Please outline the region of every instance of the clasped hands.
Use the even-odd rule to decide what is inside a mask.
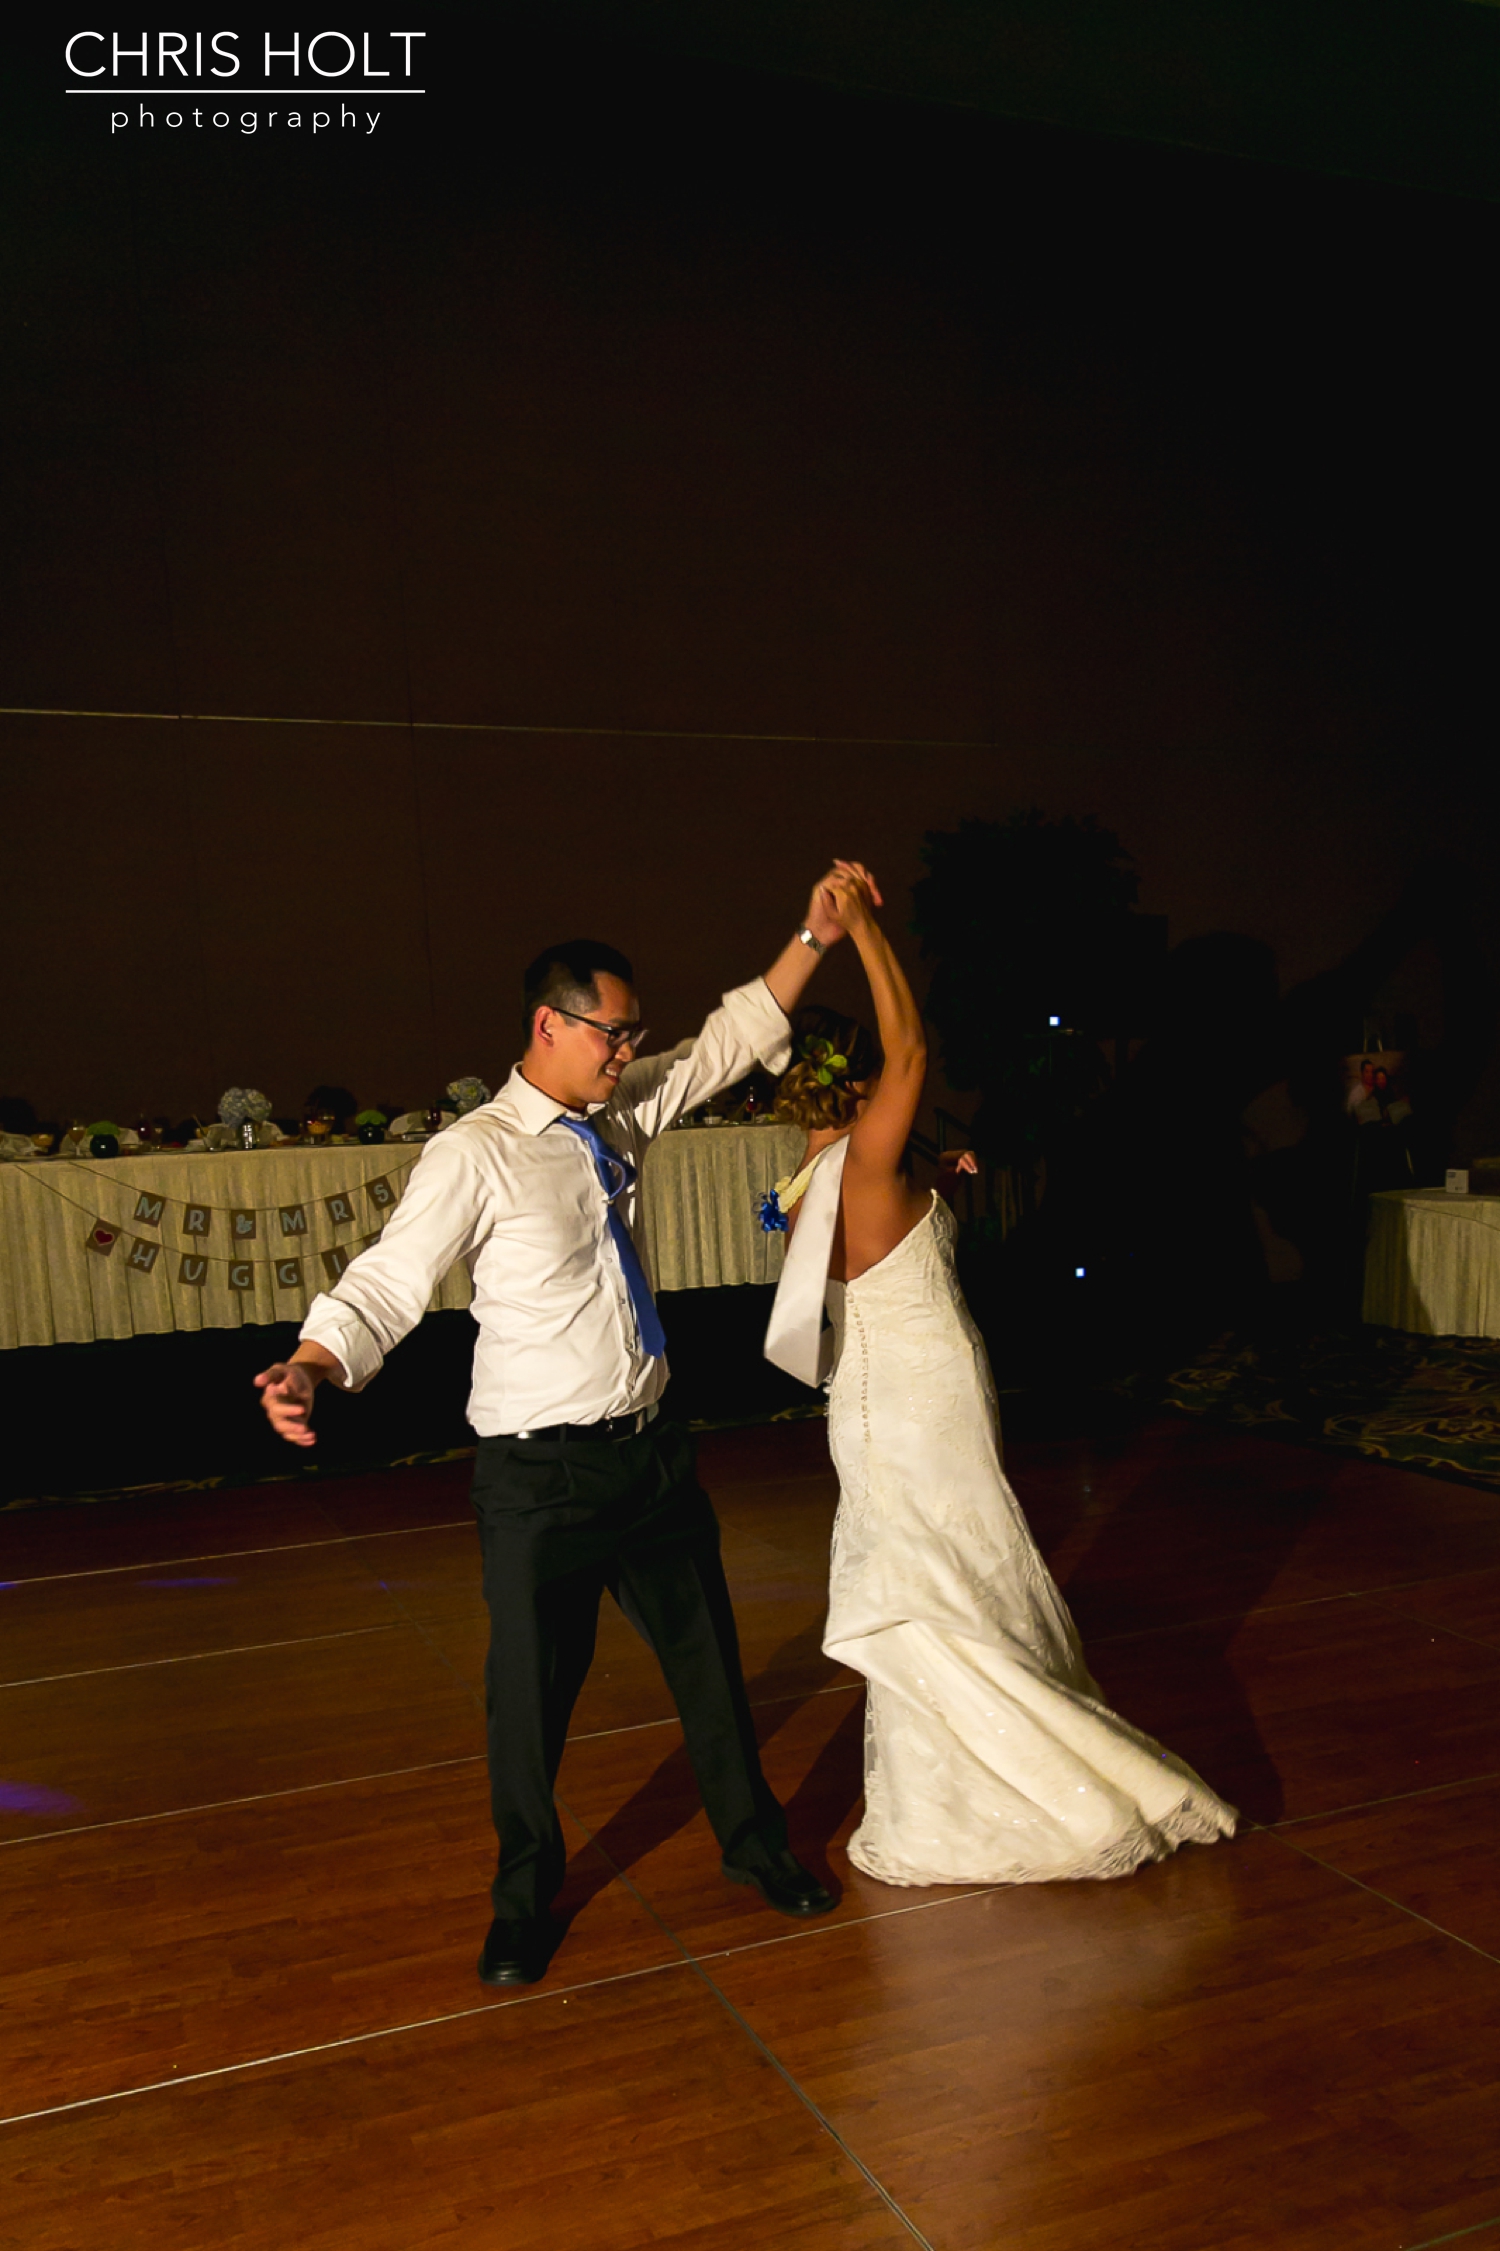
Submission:
[[[861,863],[836,858],[829,872],[814,888],[806,919],[808,928],[824,947],[833,944],[870,918],[873,909],[883,905],[883,899],[873,874]]]

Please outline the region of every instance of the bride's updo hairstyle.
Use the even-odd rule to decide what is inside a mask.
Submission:
[[[793,1061],[777,1083],[774,1111],[775,1117],[809,1132],[843,1127],[853,1122],[859,1099],[855,1088],[877,1074],[880,1059],[874,1038],[859,1021],[812,1005],[799,1011],[791,1018]]]

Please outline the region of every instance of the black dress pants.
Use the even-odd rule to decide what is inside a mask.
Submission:
[[[543,1913],[563,1881],[566,1851],[553,1793],[572,1711],[594,1653],[599,1602],[606,1585],[657,1655],[681,1717],[693,1770],[722,1852],[752,1866],[786,1848],[786,1821],[761,1772],[712,1505],[697,1480],[692,1441],[681,1427],[659,1421],[627,1439],[480,1440],[472,1493],[480,1534],[491,1636],[486,1668],[487,1733],[492,1810],[501,1850],[492,1896],[495,1915],[516,1918]]]

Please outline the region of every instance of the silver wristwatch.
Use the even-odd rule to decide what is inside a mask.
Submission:
[[[821,957],[826,951],[825,944],[816,937],[805,923],[797,932],[797,936],[805,946],[816,955]]]

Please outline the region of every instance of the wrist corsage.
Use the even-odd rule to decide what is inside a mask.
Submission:
[[[788,1231],[790,1213],[806,1191],[816,1162],[816,1158],[794,1176],[785,1176],[776,1182],[773,1190],[761,1197],[759,1205],[759,1220],[762,1230],[767,1233]]]

